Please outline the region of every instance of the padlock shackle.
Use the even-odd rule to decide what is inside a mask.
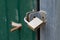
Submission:
[[[26,18],[25,16],[24,21],[28,24],[29,23],[26,19]]]

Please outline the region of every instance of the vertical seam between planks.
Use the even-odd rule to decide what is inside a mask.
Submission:
[[[18,22],[20,22],[20,0],[18,0],[17,4],[18,16]],[[21,36],[20,29],[17,31],[19,31],[18,36],[19,34],[19,40],[21,40]]]

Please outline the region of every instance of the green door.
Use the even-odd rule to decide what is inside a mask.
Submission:
[[[24,22],[24,18],[26,14],[26,12],[31,11],[33,9],[35,9],[35,5],[34,5],[36,1],[37,0],[0,0],[0,40],[36,40],[36,32],[34,32],[28,28],[27,24]],[[12,21],[17,23],[21,23],[22,24],[22,28],[12,32],[10,31],[12,28],[11,21],[12,23]]]

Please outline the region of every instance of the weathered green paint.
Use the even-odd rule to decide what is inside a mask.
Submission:
[[[24,21],[24,18],[26,14],[26,12],[33,10],[31,9],[36,9],[34,3],[35,5],[36,0],[0,0],[0,40],[36,40],[36,32],[34,32],[30,29],[29,29],[27,25]],[[22,28],[17,30],[13,32],[10,32],[10,31],[12,27],[11,22],[13,21],[18,23],[22,23]]]
[[[19,32],[17,30],[13,32],[10,32],[11,28],[12,28],[11,23],[12,21],[17,22],[18,22],[17,18],[18,20],[17,13],[18,15],[17,10],[17,0],[7,0],[7,19],[8,23],[7,21],[8,25],[7,23],[8,27],[9,34],[8,37],[9,35],[9,40],[19,40]]]
[[[21,40],[37,40],[34,38],[36,38],[35,34],[36,36],[35,32],[34,32],[28,28],[25,22],[24,23],[24,18],[26,14],[26,12],[31,11],[33,7],[33,5],[31,4],[33,4],[32,0],[21,0],[23,1],[19,1],[20,7],[19,5],[19,10],[20,14],[19,12],[20,19],[19,17],[20,21],[21,24],[22,22],[22,26],[23,24],[20,34],[21,32]],[[22,17],[22,15],[23,15],[23,16]]]
[[[0,40],[7,40],[8,36],[8,31],[7,33],[8,28],[7,30],[7,25],[6,20],[7,22],[6,18],[6,14],[4,13],[6,13],[5,9],[6,11],[5,4],[5,0],[0,0]],[[7,35],[6,36],[6,34],[7,34]]]

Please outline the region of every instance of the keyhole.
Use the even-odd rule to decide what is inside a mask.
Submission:
[[[33,18],[34,19],[36,16],[33,17]]]
[[[32,17],[35,18],[37,16]]]
[[[44,19],[44,17],[41,18]]]

